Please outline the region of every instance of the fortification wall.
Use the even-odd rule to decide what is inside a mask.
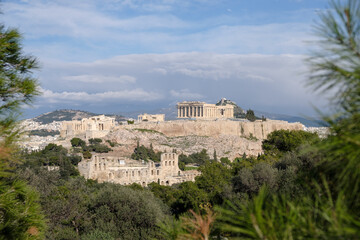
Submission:
[[[274,131],[283,129],[288,130],[303,130],[305,126],[300,123],[289,123],[285,121],[273,120],[249,122],[241,121],[222,120],[214,121],[192,120],[178,120],[174,121],[170,121],[158,123],[143,123],[131,125],[127,125],[119,126],[119,128],[130,129],[145,129],[157,131],[171,137],[195,135],[200,136],[216,137],[222,135],[244,137],[250,137],[252,136],[260,140],[265,139],[267,135]]]

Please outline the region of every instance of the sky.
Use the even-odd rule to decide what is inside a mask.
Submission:
[[[327,8],[327,0],[3,0],[0,6],[2,13],[0,21],[7,27],[16,27],[23,35],[23,43],[24,53],[38,57],[41,68],[33,74],[38,79],[42,93],[33,104],[25,109],[25,117],[31,117],[58,109],[77,109],[100,113],[113,113],[137,111],[148,111],[163,108],[175,107],[178,101],[203,101],[214,104],[223,97],[232,100],[242,108],[274,113],[302,116],[315,116],[314,107],[323,108],[327,103],[326,98],[315,93],[305,85],[309,70],[305,62],[316,38],[313,33],[313,27],[317,19],[317,13]]]

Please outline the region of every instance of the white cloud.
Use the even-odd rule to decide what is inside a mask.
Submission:
[[[119,76],[111,76],[93,75],[78,75],[74,76],[67,76],[63,77],[64,80],[71,81],[76,81],[88,83],[105,83],[109,82],[124,83],[134,83],[136,82],[136,78],[132,76],[125,75]]]
[[[68,103],[66,104],[73,103],[105,103],[105,102],[109,103],[116,104],[116,101],[139,102],[152,101],[162,99],[162,95],[154,92],[147,92],[140,88],[138,89],[118,91],[110,91],[97,93],[77,92],[63,91],[65,92],[54,92],[48,89],[40,89],[43,94],[41,98],[47,102],[45,103]]]
[[[119,101],[126,102],[128,106],[153,105],[153,109],[159,108],[160,103],[165,104],[185,100],[196,100],[214,102],[223,97],[233,100],[243,107],[272,112],[292,114],[306,114],[313,111],[309,102],[319,106],[318,103],[324,103],[324,101],[315,97],[304,87],[306,77],[303,73],[308,71],[303,61],[306,56],[298,55],[223,54],[205,53],[192,52],[192,53],[142,54],[123,55],[91,62],[81,63],[65,63],[57,61],[47,61],[40,75],[41,83],[45,91],[43,102],[51,101],[68,106],[78,101],[84,104],[90,104],[97,102],[109,107],[114,102]],[[114,82],[113,76],[132,76],[123,78],[124,82]],[[101,76],[111,76],[105,80]],[[132,77],[137,81],[131,82]],[[66,81],[62,79],[68,79],[74,81]],[[83,81],[87,81],[85,85]]]
[[[188,89],[182,89],[177,91],[175,90],[170,90],[170,94],[175,98],[181,100],[185,100],[185,99],[189,101],[192,100],[196,100],[204,98],[204,96],[198,93],[189,92],[191,91]]]
[[[107,56],[111,56],[136,52],[184,52],[195,51],[225,53],[240,53],[244,54],[253,53],[271,54],[294,53],[303,53],[305,48],[304,41],[311,39],[309,35],[309,24],[297,22],[287,23],[267,23],[255,25],[247,24],[234,24],[234,22],[241,22],[236,19],[221,20],[221,25],[211,17],[195,21],[171,12],[165,14],[149,13],[145,11],[140,11],[133,15],[121,14],[114,14],[114,10],[102,9],[99,5],[133,6],[135,8],[145,9],[146,4],[142,1],[120,1],[108,0],[103,5],[96,1],[47,1],[35,0],[24,4],[6,1],[3,3],[4,21],[12,26],[20,27],[21,32],[25,33],[26,39],[31,39],[33,44],[30,49],[41,57],[54,58],[87,60]],[[160,1],[145,1],[149,4],[157,7],[182,5],[176,2]],[[214,18],[222,18],[220,15]]]

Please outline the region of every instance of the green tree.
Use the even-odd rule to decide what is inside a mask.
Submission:
[[[71,142],[72,147],[84,147],[86,144],[86,142],[79,138],[72,138],[70,142]]]
[[[249,109],[250,110],[247,110],[245,117],[246,119],[252,122],[254,122],[256,119],[256,117],[253,110]]]
[[[316,143],[319,139],[318,135],[315,133],[306,132],[301,130],[278,130],[274,131],[268,135],[267,139],[262,141],[262,147],[266,154],[276,154],[294,151],[300,146],[305,144],[309,144]]]
[[[196,183],[198,187],[208,193],[211,204],[222,204],[224,197],[224,191],[230,188],[231,182],[231,170],[224,166],[218,162],[213,162],[208,161],[204,165],[199,167],[200,172],[201,170],[201,175],[196,178]]]
[[[91,138],[88,140],[90,144],[98,144],[102,142],[102,139],[98,138]]]
[[[16,128],[16,119],[21,111],[21,107],[25,104],[30,104],[35,96],[39,94],[37,80],[32,75],[32,71],[37,68],[38,64],[35,58],[23,53],[21,43],[21,36],[16,29],[6,29],[4,25],[0,25],[0,97],[1,101],[0,106],[0,224],[0,236],[4,239],[41,239],[44,233],[45,227],[44,217],[41,213],[37,195],[34,191],[23,182],[14,180],[12,169],[17,160],[13,153],[15,141],[19,135],[19,129]]]
[[[302,164],[304,169],[299,174],[299,180],[306,191],[294,198],[289,198],[288,194],[273,194],[264,187],[252,201],[236,206],[230,203],[230,210],[221,209],[222,229],[232,232],[232,236],[236,236],[249,239],[357,239],[360,234],[360,205],[359,201],[360,191],[360,83],[360,2],[356,0],[330,1],[331,10],[320,13],[320,21],[316,26],[316,31],[320,40],[317,50],[309,60],[311,71],[311,76],[309,83],[314,89],[332,95],[331,103],[337,113],[333,116],[323,116],[330,126],[331,133],[328,138],[316,144],[314,149],[310,148],[302,150],[312,158],[302,159],[304,152],[296,158],[292,158],[290,164],[284,161],[279,166],[289,169],[289,165],[298,165],[297,160],[305,160]],[[314,167],[309,169],[309,165]]]

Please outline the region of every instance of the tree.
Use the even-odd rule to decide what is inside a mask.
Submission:
[[[322,149],[326,157],[326,161],[324,161],[322,166],[331,177],[331,181],[335,183],[335,191],[343,194],[347,196],[347,200],[351,203],[350,208],[354,208],[360,211],[359,195],[360,189],[360,163],[359,159],[360,153],[360,2],[355,0],[348,0],[343,2],[331,1],[330,5],[334,10],[320,13],[320,21],[315,30],[320,40],[318,45],[319,49],[309,60],[311,71],[311,77],[308,83],[314,90],[323,93],[328,93],[332,95],[331,102],[334,109],[337,114],[333,116],[323,117],[331,127],[331,134],[327,141],[322,145]]]
[[[12,168],[17,161],[13,153],[13,148],[15,141],[19,136],[19,129],[15,128],[16,124],[16,120],[21,111],[21,107],[25,104],[30,104],[35,96],[39,94],[38,84],[36,79],[32,77],[32,71],[38,67],[37,59],[23,53],[21,45],[21,36],[16,29],[6,29],[4,25],[0,25],[0,97],[1,101],[0,106],[0,206],[0,232],[1,238],[8,239],[39,239],[43,237],[45,226],[44,218],[40,211],[40,207],[38,203],[37,194],[23,182],[14,180]]]
[[[247,110],[245,118],[250,121],[253,122],[256,120],[256,117],[253,110],[249,109],[250,110]]]
[[[294,151],[300,146],[306,143],[314,143],[320,140],[316,133],[312,133],[299,130],[277,130],[269,134],[266,140],[263,140],[262,144],[262,148],[266,154],[278,154],[279,152],[283,153],[287,152]]]
[[[98,144],[102,142],[102,139],[98,138],[91,138],[88,140],[90,144]]]
[[[79,138],[73,138],[70,140],[72,147],[84,147],[86,144],[86,142]]]
[[[320,21],[316,26],[316,32],[319,38],[317,52],[308,60],[311,70],[311,77],[308,84],[316,90],[332,95],[331,104],[336,112],[334,116],[323,116],[330,126],[331,133],[328,138],[303,151],[311,156],[308,163],[301,163],[306,166],[298,176],[306,192],[292,199],[286,194],[273,194],[263,187],[258,194],[252,201],[236,206],[229,204],[232,210],[220,210],[222,213],[223,229],[231,231],[233,236],[256,239],[260,238],[275,239],[357,239],[360,234],[359,222],[360,210],[360,160],[360,63],[360,0],[347,0],[345,1],[330,1],[331,10],[320,13]],[[297,165],[298,158],[292,158],[292,164],[282,161],[279,167],[286,168],[290,165]],[[313,166],[309,172],[308,165]],[[300,160],[303,156],[299,154]],[[321,161],[316,161],[318,157]]]

